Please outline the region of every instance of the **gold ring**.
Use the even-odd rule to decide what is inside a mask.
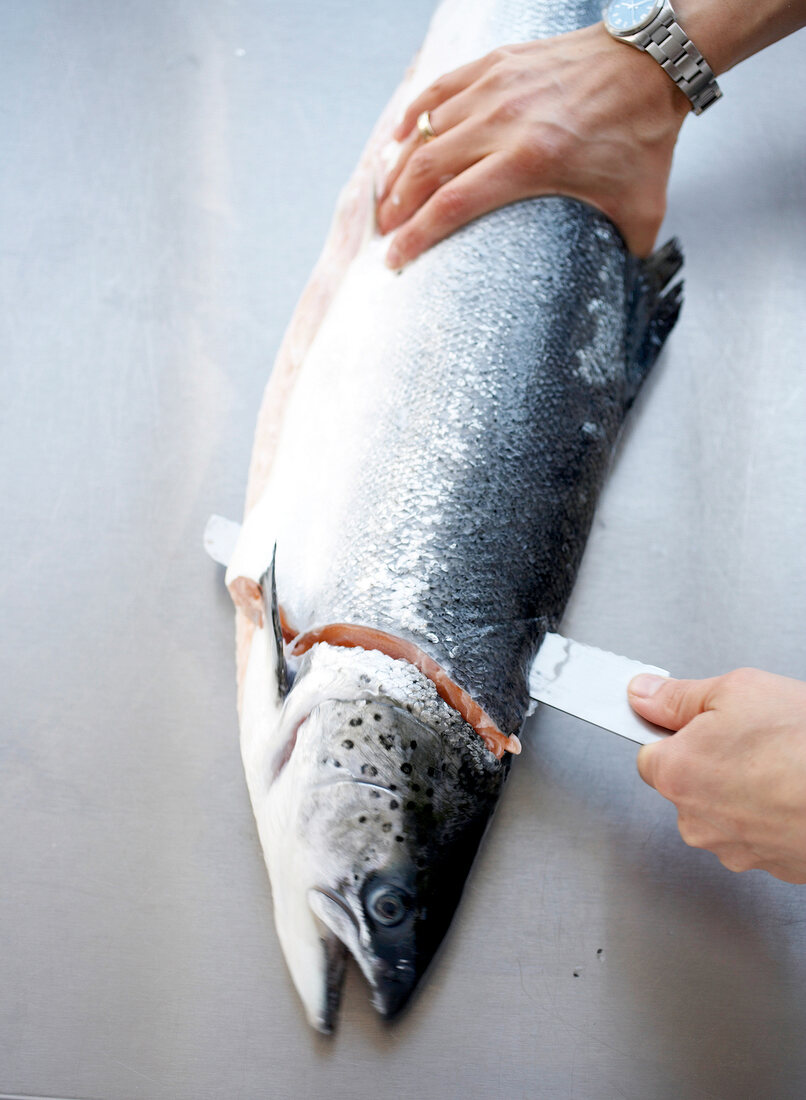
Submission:
[[[428,111],[424,111],[418,116],[416,124],[420,137],[425,141],[431,140],[437,136],[436,132],[433,127],[430,120],[430,116]]]

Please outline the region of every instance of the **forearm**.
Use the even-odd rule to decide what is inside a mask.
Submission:
[[[806,25],[806,0],[672,0],[674,9],[685,32],[701,52],[718,76],[747,58]]]

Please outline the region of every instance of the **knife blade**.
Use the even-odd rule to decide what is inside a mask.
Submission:
[[[627,699],[627,685],[632,678],[642,672],[668,677],[666,670],[568,639],[558,634],[548,633],[542,644],[529,673],[529,692],[533,699],[640,744],[648,744],[664,739],[671,733],[643,719],[632,710]]]

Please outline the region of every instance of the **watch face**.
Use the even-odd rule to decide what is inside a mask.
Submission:
[[[616,34],[625,34],[636,31],[648,23],[662,6],[662,0],[612,0],[605,10],[605,21],[609,29]]]

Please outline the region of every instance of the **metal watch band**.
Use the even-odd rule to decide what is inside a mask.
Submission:
[[[677,22],[675,15],[667,3],[660,13],[660,19],[647,30],[635,35],[636,44],[650,54],[692,102],[694,112],[699,115],[721,97],[722,93],[711,68]]]

